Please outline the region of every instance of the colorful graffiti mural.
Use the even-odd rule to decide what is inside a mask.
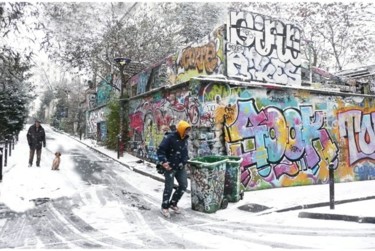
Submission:
[[[204,75],[224,75],[224,55],[223,51],[224,47],[224,26],[221,26],[201,41],[199,43],[195,43],[184,49],[179,52],[176,61],[177,68],[176,71],[176,77],[175,84],[182,83],[188,81],[193,77]]]
[[[230,22],[228,26],[228,42],[226,46],[227,50],[227,76],[247,80],[301,86],[301,70],[300,43],[301,31],[295,25],[285,24],[278,20],[275,20],[263,15],[246,12],[230,12]]]
[[[108,102],[111,95],[112,87],[109,83],[111,83],[111,79],[112,77],[110,75],[106,77],[106,80],[102,80],[98,85],[97,90],[97,98],[96,102],[97,106],[104,105]]]
[[[229,155],[242,156],[244,160],[241,166],[245,169],[254,167],[257,171],[257,175],[266,180],[271,177],[277,181],[284,175],[292,177],[298,176],[301,171],[316,177],[323,163],[325,168],[329,163],[334,162],[337,169],[337,163],[338,149],[337,145],[332,139],[327,129],[323,128],[325,115],[323,111],[313,111],[312,105],[301,105],[297,108],[295,107],[282,110],[276,106],[267,106],[258,111],[254,98],[246,100],[237,99],[237,116],[232,124],[226,126],[226,139]],[[245,185],[249,184],[251,178],[248,172],[243,172],[242,180]]]
[[[141,153],[151,159],[156,161],[156,147],[160,142],[165,132],[165,128],[169,128],[170,125],[176,125],[178,121],[182,119],[188,121],[193,125],[198,124],[199,108],[198,101],[190,96],[190,92],[187,88],[183,88],[175,92],[164,93],[161,97],[161,92],[156,93],[137,102],[133,109],[133,111],[129,117],[131,128],[131,138],[135,141],[139,140],[145,143],[141,145],[146,149],[132,149],[138,153]]]
[[[348,164],[356,169],[354,171],[359,177],[359,179],[364,179],[366,180],[375,178],[375,169],[371,163],[375,158],[375,133],[374,129],[375,119],[375,112],[365,112],[359,109],[348,109],[338,112],[338,122],[340,138],[348,146],[345,150]]]
[[[245,12],[231,12],[227,32],[222,25],[204,40],[190,46],[169,57],[164,61],[142,72],[131,79],[132,90],[141,95],[130,98],[130,127],[131,149],[140,157],[156,162],[156,150],[169,126],[175,124],[182,119],[188,121],[192,126],[189,148],[190,157],[210,155],[232,155],[242,157],[241,170],[241,181],[246,190],[254,190],[277,187],[327,183],[330,163],[334,165],[336,182],[373,179],[375,175],[375,133],[374,129],[375,111],[369,111],[369,107],[374,107],[374,99],[363,96],[354,97],[347,93],[336,93],[313,90],[297,89],[301,86],[300,29],[294,25],[286,24],[263,15]],[[262,81],[264,85],[253,85]],[[244,81],[233,81],[239,78]],[[169,88],[156,89],[162,86]]]
[[[189,81],[192,77],[196,77],[202,75],[224,75],[224,31],[225,33],[224,26],[221,26],[199,42],[200,43],[195,43],[173,55],[168,57],[161,62],[147,69],[132,77],[129,81],[133,91],[132,95],[134,96],[139,95],[163,86],[170,86],[183,83]]]
[[[103,131],[99,133],[98,132],[98,124],[102,122],[106,121],[106,115],[108,112],[107,107],[103,107],[101,108],[89,111],[86,123],[87,127],[87,133],[91,136],[96,138],[99,140],[101,140],[101,138],[98,138],[100,134],[101,135],[107,135],[106,128],[107,127],[102,126]]]
[[[166,58],[161,62],[153,66],[146,69],[134,76],[129,80],[130,85],[132,88],[132,96],[136,96],[163,86],[170,86],[175,84],[175,73],[174,66],[175,62],[174,55]]]
[[[328,182],[328,166],[333,162],[337,175],[337,181],[349,181],[373,178],[375,172],[374,155],[375,149],[371,144],[375,137],[373,123],[375,113],[364,113],[365,98],[360,101],[340,96],[332,96],[298,90],[275,90],[231,85],[230,83],[208,82],[199,82],[172,91],[155,93],[133,101],[133,111],[130,117],[133,130],[134,150],[142,152],[150,159],[156,161],[156,149],[165,133],[165,128],[181,119],[189,121],[193,126],[190,142],[190,157],[209,155],[232,155],[242,157],[241,170],[241,182],[247,190],[252,190],[277,187],[324,183]],[[196,101],[196,116],[189,116],[187,99]]]

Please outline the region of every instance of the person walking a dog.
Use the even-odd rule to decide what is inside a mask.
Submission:
[[[40,167],[41,154],[42,150],[42,146],[46,148],[46,144],[45,133],[44,129],[40,124],[40,120],[35,120],[35,124],[29,127],[27,134],[27,139],[29,146],[30,150],[29,155],[29,167],[32,167],[33,163],[34,156],[36,150],[36,167]]]
[[[191,127],[188,122],[182,120],[176,125],[176,130],[165,134],[165,135],[157,150],[157,156],[160,163],[165,168],[164,176],[165,178],[163,196],[161,207],[161,213],[168,218],[170,217],[169,208],[176,213],[181,212],[177,204],[183,195],[187,188],[187,174],[185,167],[189,158],[188,153],[188,140]],[[176,178],[178,185],[177,190],[172,194],[174,182],[174,178]]]

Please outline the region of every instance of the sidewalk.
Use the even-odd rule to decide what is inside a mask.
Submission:
[[[325,220],[339,220],[356,222],[361,223],[375,223],[375,180],[361,181],[341,183],[334,184],[334,209],[330,209],[329,196],[330,193],[328,184],[291,187],[270,189],[246,192],[243,199],[236,203],[230,203],[228,209],[246,211],[255,215],[260,215],[285,212],[295,210],[300,210],[298,217]],[[95,141],[86,139],[80,140],[76,137],[66,134],[92,149],[108,157],[130,169],[136,172],[162,182],[164,181],[164,177],[156,172],[155,164],[147,162],[125,152],[124,156],[117,159],[117,152],[109,150],[102,146],[98,146]],[[189,183],[188,189],[191,187]]]

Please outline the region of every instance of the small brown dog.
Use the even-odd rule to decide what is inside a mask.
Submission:
[[[54,160],[53,159],[52,168],[51,170],[59,170],[60,160],[61,153],[60,152],[56,152],[55,155],[56,156]]]

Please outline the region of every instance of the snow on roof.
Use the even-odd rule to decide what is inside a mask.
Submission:
[[[375,65],[371,65],[369,66],[364,66],[354,69],[345,70],[335,73],[336,76],[347,78],[361,78],[370,76],[375,75]]]

